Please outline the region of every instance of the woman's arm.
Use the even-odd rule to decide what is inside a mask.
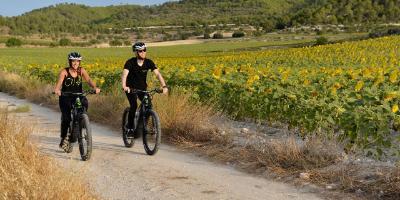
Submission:
[[[65,69],[64,69],[60,71],[57,82],[56,83],[54,90],[54,93],[58,95],[59,96],[61,96],[61,86],[67,73]]]

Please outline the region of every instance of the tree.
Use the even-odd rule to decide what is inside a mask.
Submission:
[[[328,38],[324,37],[318,37],[316,40],[315,46],[316,45],[324,45],[329,43],[329,42]]]
[[[223,34],[219,32],[213,34],[213,39],[223,39]]]
[[[9,47],[17,47],[22,45],[22,41],[20,39],[16,38],[9,38],[6,42],[6,46]]]
[[[246,36],[245,35],[245,33],[241,31],[235,31],[232,35],[232,37],[237,38]]]
[[[109,45],[112,46],[122,46],[122,42],[119,40],[113,40],[109,42]]]
[[[6,19],[2,16],[0,14],[0,26],[4,26],[6,23]]]
[[[59,45],[62,46],[67,46],[71,45],[71,40],[66,38],[63,38],[59,40]]]

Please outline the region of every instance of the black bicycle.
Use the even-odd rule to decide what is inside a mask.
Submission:
[[[71,118],[72,118],[69,128],[68,126],[67,140],[69,141],[69,145],[64,150],[65,152],[70,153],[73,151],[73,145],[77,140],[79,144],[80,155],[83,161],[86,161],[90,159],[92,151],[92,134],[88,114],[87,116],[86,110],[82,104],[80,97],[85,96],[89,94],[95,94],[94,89],[89,91],[85,91],[81,93],[69,92],[62,92],[61,95],[63,96],[67,96],[71,97],[75,99],[74,103],[72,104],[71,113]]]
[[[124,111],[122,118],[122,135],[123,141],[126,147],[130,148],[134,145],[135,139],[141,136],[143,137],[143,143],[145,151],[149,155],[154,155],[158,150],[158,148],[161,142],[161,129],[160,120],[158,115],[152,108],[152,102],[151,102],[153,94],[158,93],[162,93],[162,90],[158,89],[154,89],[149,91],[133,89],[132,88],[130,93],[143,94],[143,99],[135,114],[135,118],[134,119],[135,123],[135,127],[133,129],[134,134],[128,134],[128,118],[130,110],[130,107],[127,107]]]

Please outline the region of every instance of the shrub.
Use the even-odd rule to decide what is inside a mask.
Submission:
[[[104,40],[106,37],[103,35],[97,35],[96,38],[98,40]]]
[[[92,39],[88,42],[91,44],[96,44],[100,43],[100,41],[96,39]]]
[[[213,35],[213,39],[222,39],[223,37],[222,33],[216,32],[218,33],[216,33]]]
[[[56,43],[52,42],[48,45],[51,47],[57,47],[59,45]]]
[[[125,39],[124,44],[125,46],[129,46],[132,45],[131,42],[132,41],[126,40]]]
[[[122,42],[119,40],[113,40],[109,42],[109,45],[112,46],[122,46]]]
[[[394,29],[390,29],[387,31],[388,35],[400,35],[400,28],[392,28]]]
[[[245,33],[241,31],[237,31],[233,33],[232,36],[232,37],[237,38],[246,36],[245,35]]]
[[[71,45],[71,40],[66,38],[63,38],[59,40],[59,45],[62,46],[67,46]]]
[[[210,34],[206,33],[204,35],[204,39],[210,39]]]
[[[14,38],[9,38],[6,42],[6,46],[9,47],[13,47],[20,46],[22,45],[22,41],[20,39]]]
[[[318,37],[316,40],[316,45],[324,45],[329,43],[329,42],[328,38],[324,37]]]

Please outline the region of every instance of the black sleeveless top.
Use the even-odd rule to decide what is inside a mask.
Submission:
[[[77,77],[73,78],[69,71],[69,68],[65,68],[65,71],[66,69],[68,75],[65,77],[64,78],[62,85],[61,91],[64,92],[82,92],[82,78],[80,72],[81,72],[81,68],[79,67],[77,71],[78,71],[78,73]]]

